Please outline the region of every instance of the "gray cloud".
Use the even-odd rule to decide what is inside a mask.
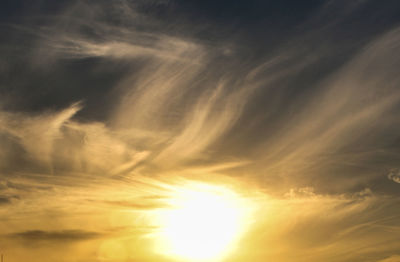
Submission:
[[[29,231],[19,232],[7,235],[7,237],[21,240],[30,241],[77,241],[88,240],[102,237],[103,234],[96,232],[85,231],[79,230],[73,230],[53,231],[31,230]]]
[[[11,203],[11,199],[8,197],[0,196],[0,206],[2,205],[6,205]]]

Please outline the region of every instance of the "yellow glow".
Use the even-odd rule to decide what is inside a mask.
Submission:
[[[168,201],[172,208],[162,212],[162,226],[161,235],[162,243],[159,251],[167,255],[179,258],[185,261],[214,261],[219,259],[232,250],[245,227],[245,209],[244,204],[237,194],[225,188],[200,184],[193,186],[187,186],[176,191],[176,194]]]

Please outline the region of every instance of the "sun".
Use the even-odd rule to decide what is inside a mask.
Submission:
[[[160,247],[162,253],[187,261],[213,261],[218,260],[234,249],[236,243],[243,232],[245,227],[245,210],[243,201],[239,196],[232,191],[222,187],[199,184],[186,186],[176,190],[173,197],[167,201],[171,208],[162,212],[162,217],[160,237],[162,243]]]

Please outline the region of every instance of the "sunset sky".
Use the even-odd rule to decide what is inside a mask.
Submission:
[[[246,0],[2,0],[0,6],[0,252],[6,262],[317,262],[400,262],[400,0]]]

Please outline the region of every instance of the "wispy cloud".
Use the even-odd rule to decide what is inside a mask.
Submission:
[[[17,34],[29,33],[29,56],[24,53],[22,59],[31,71],[8,84],[26,94],[40,92],[35,89],[27,91],[20,86],[34,78],[30,75],[43,74],[42,82],[60,85],[67,83],[71,74],[79,80],[59,97],[75,89],[75,95],[59,98],[64,106],[18,110],[1,105],[0,111],[0,229],[9,239],[36,242],[52,242],[60,246],[65,242],[94,242],[76,252],[95,261],[164,261],[152,253],[152,234],[158,230],[150,217],[155,211],[169,208],[165,200],[187,181],[200,181],[231,187],[257,206],[253,226],[242,242],[243,246],[229,261],[371,261],[395,261],[400,239],[398,196],[393,187],[400,183],[398,139],[400,94],[398,84],[400,29],[392,25],[363,37],[358,35],[339,42],[335,37],[351,23],[345,21],[374,1],[358,1],[350,4],[343,1],[328,1],[292,30],[272,30],[277,34],[264,36],[253,20],[245,34],[240,29],[240,23],[222,29],[208,24],[191,26],[190,21],[161,19],[165,14],[154,15],[148,10],[161,7],[175,8],[171,1],[151,1],[150,7],[143,1],[76,1],[55,16],[46,16],[34,25],[21,25]],[[102,95],[104,103],[94,107],[90,100],[96,100]],[[0,72],[8,72],[8,62],[1,61]],[[6,244],[15,253],[25,246]],[[12,96],[1,92],[0,104]],[[82,100],[86,92],[93,92],[95,96]],[[109,254],[107,250],[116,250],[123,255]],[[101,232],[118,231],[113,237]],[[101,117],[94,117],[90,112],[103,113]]]

